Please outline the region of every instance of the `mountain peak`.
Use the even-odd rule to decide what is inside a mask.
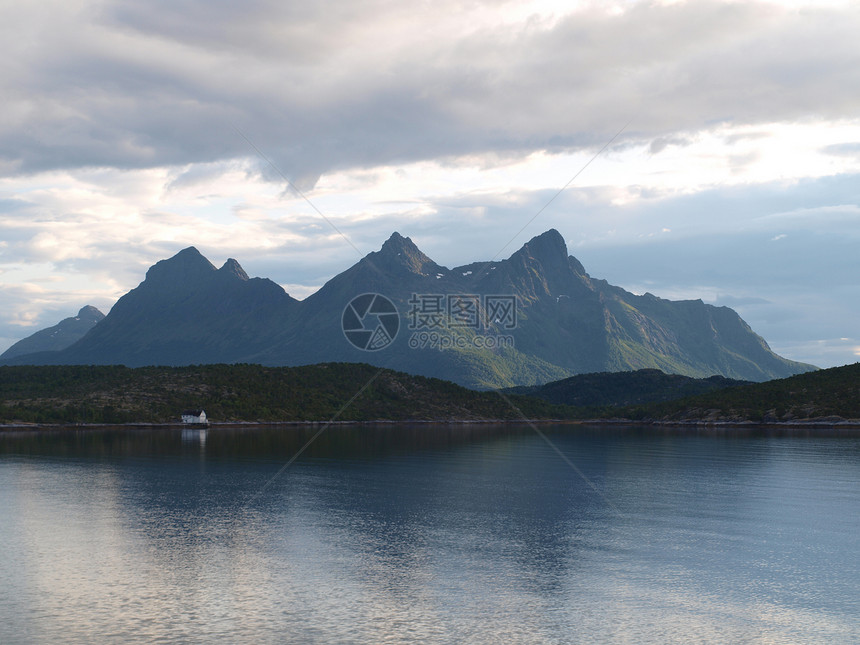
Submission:
[[[550,229],[539,235],[534,237],[525,244],[523,248],[528,250],[531,256],[539,259],[550,258],[562,258],[566,261],[568,254],[566,244],[562,235],[555,229]]]
[[[98,321],[104,318],[105,316],[100,310],[95,307],[91,305],[87,305],[82,307],[77,314],[76,318],[81,319],[93,319]]]
[[[195,247],[189,246],[168,259],[159,261],[147,271],[145,282],[154,283],[159,285],[172,287],[180,283],[193,282],[212,274],[216,269]]]
[[[569,257],[564,239],[556,229],[549,230],[529,240],[507,260],[514,274],[514,280],[520,284],[523,290],[521,295],[526,298],[569,296],[588,288],[583,284],[581,277],[586,275],[584,270],[576,260]]]
[[[175,260],[181,260],[183,261],[194,262],[202,260],[208,263],[208,260],[192,245],[181,250],[166,261]]]
[[[243,281],[249,280],[249,277],[237,260],[230,257],[219,270],[219,273],[230,275],[237,277]]]
[[[369,254],[367,258],[372,264],[383,270],[401,270],[405,268],[410,272],[425,275],[438,270],[438,265],[421,251],[409,237],[405,237],[395,231],[382,246],[380,251]]]
[[[170,258],[166,260],[161,261],[156,264],[166,263],[183,266],[187,268],[204,268],[207,270],[214,270],[215,268],[208,259],[203,256],[193,245],[183,249]]]
[[[411,239],[411,238],[402,236],[399,232],[395,231],[391,235],[381,247],[380,252],[385,252],[394,253],[401,252],[405,250],[411,252],[416,251],[420,253],[420,251]]]
[[[544,273],[556,274],[560,271],[569,272],[569,262],[567,248],[564,239],[558,231],[553,228],[534,237],[522,246],[517,252],[512,255],[510,259],[527,264],[539,263]]]

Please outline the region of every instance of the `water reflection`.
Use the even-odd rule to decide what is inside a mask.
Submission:
[[[201,428],[197,429],[193,428],[183,428],[181,431],[181,438],[183,443],[192,444],[198,444],[203,452],[204,451],[208,430]]]
[[[757,641],[850,642],[860,635],[854,604],[860,587],[856,533],[860,526],[860,442],[856,437],[782,436],[754,432],[682,433],[639,428],[549,428],[553,441],[622,513],[617,514],[528,427],[424,426],[334,427],[259,495],[260,490],[317,429],[291,426],[227,429],[65,431],[0,435],[0,537],[11,556],[0,561],[0,642],[59,640],[66,642],[180,640],[327,642],[431,641],[454,642],[689,641]]]

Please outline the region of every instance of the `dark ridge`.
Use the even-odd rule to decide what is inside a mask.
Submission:
[[[643,369],[629,372],[597,373],[579,375],[537,386],[512,388],[505,391],[534,396],[555,404],[582,406],[625,406],[678,399],[723,388],[750,384],[750,382],[717,376],[697,379],[675,374],[668,374],[656,369]]]
[[[219,270],[219,273],[235,276],[244,281],[249,280],[249,277],[237,260],[230,257]]]

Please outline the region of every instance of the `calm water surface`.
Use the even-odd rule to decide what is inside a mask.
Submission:
[[[437,427],[331,428],[290,468],[281,469],[314,431],[286,426],[198,431],[122,429],[0,434],[0,643],[253,642],[441,642],[498,643],[637,642],[860,643],[860,437],[809,433],[769,435],[751,431],[669,432],[648,428],[545,427],[548,437],[572,462],[574,469],[528,427]]]

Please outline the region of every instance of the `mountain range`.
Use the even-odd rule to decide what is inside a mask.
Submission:
[[[39,331],[17,342],[0,355],[0,360],[7,359],[38,352],[53,352],[65,349],[80,339],[105,317],[103,313],[93,306],[87,305],[80,309],[76,316],[67,318],[53,326]]]
[[[123,364],[128,366],[239,363],[285,366],[330,362],[362,362],[481,388],[539,384],[577,374],[652,369],[699,378],[715,375],[750,381],[763,381],[808,371],[816,368],[780,357],[732,309],[705,304],[701,300],[669,301],[650,294],[636,295],[589,275],[577,259],[569,255],[562,236],[554,228],[530,240],[506,260],[473,263],[452,269],[436,264],[408,238],[394,232],[378,251],[369,254],[300,302],[271,280],[249,277],[234,258],[217,269],[192,246],[150,267],[142,283],[119,299],[107,316],[76,341],[61,349],[37,344],[35,335],[22,342],[30,353],[16,352],[0,361],[7,364]],[[377,293],[387,297],[400,315],[393,320],[376,309],[372,296],[357,299],[349,309],[350,323],[362,325],[382,340],[375,352],[354,347],[344,332],[347,305],[358,296]],[[513,309],[495,308],[493,303],[515,303]],[[453,341],[443,350],[432,340]]]

